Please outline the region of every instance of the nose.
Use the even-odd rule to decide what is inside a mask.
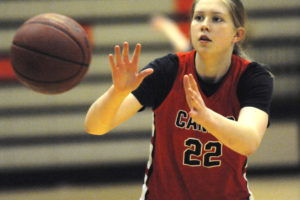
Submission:
[[[204,32],[205,31],[209,32],[210,28],[209,27],[209,22],[208,18],[205,18],[202,23],[200,29],[200,30]]]

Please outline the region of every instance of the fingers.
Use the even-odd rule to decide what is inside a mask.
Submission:
[[[198,91],[197,84],[194,82],[192,81],[194,80],[192,75],[190,74],[188,75],[184,75],[184,89],[187,96],[188,94],[188,97],[192,97],[190,96],[195,92],[193,91]],[[197,85],[194,85],[195,84]]]
[[[198,91],[198,86],[192,74],[187,74],[189,75],[184,75],[184,82],[185,86],[183,87],[188,87],[184,89],[190,88],[195,91]]]
[[[189,76],[190,80],[189,78],[191,87],[194,91],[198,91],[198,87],[196,82],[195,79],[194,79],[192,74],[189,74]]]
[[[121,53],[121,49],[119,45],[116,45],[114,49],[115,51],[115,55],[117,66],[121,66],[122,63],[129,63],[129,46],[128,42],[124,42],[123,46],[122,55]]]
[[[199,92],[197,83],[194,78],[192,74],[187,74],[189,75],[184,75],[184,86],[186,91],[189,88],[196,92],[200,94]]]
[[[114,63],[114,58],[112,54],[109,54],[109,60],[111,69],[113,72],[116,68],[115,61]]]
[[[201,107],[201,96],[199,96],[197,92],[191,89],[189,89],[189,91],[188,95],[189,95],[191,100],[191,104],[193,108],[198,109]]]
[[[189,92],[188,91],[188,88],[190,88],[189,77],[188,75],[184,75],[184,80],[183,81],[185,93]]]
[[[140,77],[138,77],[140,81],[140,82],[146,77],[153,73],[155,71],[151,68],[147,69],[146,69],[140,72],[138,76]]]
[[[125,63],[129,63],[129,46],[128,42],[124,42],[123,47],[123,53],[122,51],[123,59],[124,64]]]
[[[119,45],[116,45],[115,48],[115,56],[117,65],[120,65],[122,63],[121,56],[121,50]]]
[[[132,61],[133,64],[138,65],[140,55],[141,49],[141,45],[139,42],[136,46],[133,56]]]
[[[192,102],[192,98],[190,89],[191,89],[189,78],[189,76],[188,75],[184,75],[184,79],[183,81],[184,85],[184,89],[187,103],[190,109],[194,108],[193,107]]]
[[[199,110],[203,108],[205,104],[199,91],[198,88],[197,84],[192,74],[188,74],[190,75],[184,75],[184,80],[183,80],[187,103],[190,109],[193,110]]]
[[[131,61],[130,62],[129,55],[129,44],[128,42],[124,42],[123,46],[122,55],[121,53],[121,49],[119,45],[116,45],[114,48],[115,53],[116,65],[114,63],[114,66],[118,66],[123,63],[131,63],[135,65],[138,65],[141,49],[141,44],[139,43],[137,44]],[[113,63],[111,59],[113,56],[112,57],[109,55],[110,64],[112,65]]]

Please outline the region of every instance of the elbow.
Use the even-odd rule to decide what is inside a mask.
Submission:
[[[258,148],[258,145],[256,145],[252,144],[254,145],[249,145],[247,149],[244,154],[244,155],[248,157],[249,156],[250,156],[255,153]]]
[[[255,134],[254,133],[254,137],[251,139],[252,140],[248,142],[247,148],[245,152],[245,155],[248,156],[249,156],[255,153],[259,147],[261,142],[261,138],[257,136],[259,135]]]
[[[103,135],[107,133],[109,131],[105,129],[97,126],[95,126],[91,123],[86,120],[85,121],[85,131],[90,134],[95,135]]]
[[[103,135],[107,133],[107,132],[97,129],[93,129],[88,127],[85,127],[85,129],[88,134],[95,135]]]

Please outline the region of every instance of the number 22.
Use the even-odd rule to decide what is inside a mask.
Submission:
[[[217,158],[221,156],[222,156],[222,144],[216,141],[211,141],[207,142],[204,146],[204,150],[208,152],[203,154],[203,162],[200,157],[202,153],[202,149],[203,145],[199,139],[194,138],[190,138],[186,140],[184,145],[188,148],[184,151],[183,156],[183,164],[185,165],[197,167],[195,166],[203,166],[208,168],[212,167],[216,167],[221,165],[221,160],[215,160],[217,159],[212,160],[212,158]]]

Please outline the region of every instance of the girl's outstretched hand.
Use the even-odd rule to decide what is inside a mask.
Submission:
[[[112,74],[113,84],[116,91],[124,93],[129,93],[136,89],[140,84],[144,78],[153,73],[153,69],[147,69],[140,72],[138,70],[138,65],[141,49],[141,44],[137,44],[132,58],[130,61],[129,54],[129,46],[128,42],[124,42],[123,47],[122,56],[121,53],[121,49],[119,45],[116,45],[114,51],[115,49],[115,55],[111,54],[109,54],[109,59],[112,72]]]
[[[207,108],[204,102],[200,93],[196,82],[192,74],[187,74],[189,75],[184,75],[184,87],[186,98],[187,103],[190,109],[190,111],[189,113],[195,122],[200,123],[205,117],[205,113],[206,115]]]

